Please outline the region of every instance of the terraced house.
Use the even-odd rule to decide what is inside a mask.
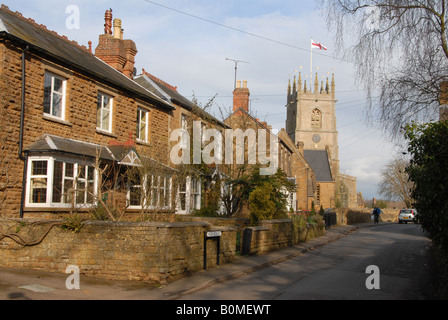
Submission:
[[[104,29],[95,48],[82,46],[2,5],[0,9],[0,214],[4,217],[22,217],[57,218],[74,212],[94,214],[98,217],[117,219],[127,216],[138,218],[140,214],[153,214],[152,219],[172,219],[174,214],[187,214],[205,207],[214,199],[217,210],[223,212],[222,195],[230,194],[232,186],[222,182],[221,177],[231,177],[232,166],[219,161],[190,167],[173,163],[171,156],[174,145],[192,143],[180,137],[178,141],[171,138],[180,129],[189,133],[200,132],[202,148],[210,140],[206,133],[207,129],[219,130],[221,137],[230,129],[249,129],[260,130],[279,144],[276,163],[297,186],[297,192],[290,194],[289,209],[294,210],[310,210],[313,204],[331,207],[335,205],[335,178],[351,180],[339,174],[336,121],[321,116],[334,116],[334,85],[319,95],[316,88],[312,96],[296,89],[288,89],[288,114],[286,129],[274,134],[269,126],[249,114],[249,90],[246,83],[240,83],[234,92],[233,114],[224,121],[220,121],[180,94],[175,86],[169,84],[144,69],[139,75],[134,67],[138,49],[132,40],[124,39],[121,19],[113,19],[111,10],[106,11]],[[309,96],[316,112],[298,117],[300,98]],[[310,148],[309,133],[314,133],[313,138],[329,135],[333,140],[315,142]],[[318,121],[319,125],[309,128],[298,125],[301,118]],[[214,156],[228,157],[224,149],[214,149]],[[329,182],[320,178],[326,171],[332,174]],[[325,154],[317,164],[310,155]],[[325,102],[330,101],[329,107],[316,105],[319,99]],[[219,192],[218,196],[210,191],[212,186]],[[352,191],[348,193],[356,195],[356,181]],[[233,199],[226,203],[228,213]],[[346,195],[346,203],[354,202]],[[332,123],[331,131],[325,127]]]
[[[171,214],[177,211],[185,213],[201,206],[196,196],[200,191],[189,176],[179,185],[174,178],[178,171],[169,161],[170,147],[169,137],[171,131],[181,127],[188,117],[196,117],[207,126],[225,126],[180,95],[175,88],[144,71],[136,78],[134,65],[137,48],[133,41],[124,39],[120,19],[113,19],[111,10],[105,13],[105,29],[94,52],[91,47],[81,46],[2,5],[0,11],[0,160],[0,210],[2,215],[12,217],[54,217],[75,211],[80,212],[92,210],[107,202],[118,211],[106,214],[135,214],[143,210]],[[137,175],[125,174],[139,167]]]

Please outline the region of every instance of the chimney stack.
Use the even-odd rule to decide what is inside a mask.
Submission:
[[[105,14],[105,33],[99,36],[99,43],[95,51],[95,55],[100,59],[128,77],[128,78],[133,79],[134,73],[135,57],[138,52],[135,43],[131,40],[124,40],[123,37],[122,21],[119,19],[114,19],[113,24],[113,34],[112,31],[112,10],[107,10]]]
[[[250,92],[248,88],[247,87],[247,81],[243,81],[243,85],[241,87],[241,81],[237,81],[237,86],[234,91],[233,94],[233,111],[235,111],[241,107],[244,111],[249,112],[249,100]]]

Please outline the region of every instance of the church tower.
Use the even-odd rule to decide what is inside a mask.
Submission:
[[[289,83],[287,97],[287,110],[286,131],[295,144],[303,146],[303,154],[316,176],[315,204],[321,205],[325,208],[344,207],[357,208],[357,178],[339,173],[339,158],[338,135],[336,117],[335,78],[332,74],[331,85],[328,78],[320,83],[316,72],[314,83],[308,88],[306,81],[302,83],[301,73],[296,83],[296,77],[293,84]]]
[[[308,88],[306,81],[302,84],[302,78],[300,72],[298,80],[294,78],[293,84],[289,83],[287,97],[287,110],[286,131],[295,144],[302,142],[304,150],[316,150],[327,151],[329,159],[331,162],[331,170],[334,176],[338,175],[339,171],[339,159],[338,136],[336,117],[335,81],[332,75],[331,85],[328,78],[324,81],[319,82],[317,72],[315,78],[313,88]]]

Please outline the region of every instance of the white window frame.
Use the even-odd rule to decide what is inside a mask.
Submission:
[[[172,178],[168,176],[160,176],[159,179],[160,184],[159,187],[159,194],[160,192],[159,201],[159,207],[162,209],[171,209],[172,193]]]
[[[202,195],[202,180],[199,178],[192,178],[191,181],[191,205],[192,211],[195,210],[199,210],[201,209]]]
[[[131,209],[140,209],[146,206],[146,204],[147,200],[145,196],[147,193],[147,189],[146,184],[147,180],[147,176],[143,176],[145,177],[141,177],[140,184],[133,184],[131,185],[128,181],[127,188],[127,196],[128,208]],[[140,191],[140,203],[139,205],[135,205],[131,203],[131,190],[133,189],[139,189]]]
[[[188,148],[189,139],[188,128],[188,118],[186,114],[181,114],[181,126],[182,132],[181,145],[180,145],[182,149],[184,149]],[[183,152],[185,152],[184,150]]]
[[[181,183],[185,190],[181,191],[181,186],[178,186],[177,190],[176,203],[176,212],[179,214],[188,214],[190,210],[190,203],[189,199],[190,189],[190,185],[191,177],[187,176],[183,182],[183,184],[181,180]],[[184,195],[185,203],[185,208],[182,208],[181,197],[181,195]]]
[[[38,157],[29,159],[28,165],[27,180],[27,184],[26,201],[27,205],[32,203],[33,205],[38,207],[41,206],[46,206],[49,198],[49,189],[50,181],[49,183],[50,178],[49,169],[51,158],[43,157]],[[33,196],[32,181],[37,180],[42,180],[42,178],[46,180],[45,202],[34,203],[32,200]],[[41,174],[33,174],[33,162],[47,162],[46,173],[45,175]]]
[[[129,209],[141,209],[143,208],[152,210],[157,209],[162,209],[167,210],[172,208],[171,201],[172,203],[172,177],[168,175],[155,175],[149,174],[142,177],[141,185],[132,185],[128,184],[127,188],[127,200],[129,205]],[[141,205],[132,205],[130,201],[131,201],[131,188],[138,188],[143,192],[141,201]],[[167,198],[168,204],[164,203]]]
[[[180,191],[180,185],[177,189],[176,204],[176,213],[181,214],[188,214],[195,210],[201,210],[202,194],[202,179],[198,178],[194,178],[188,175],[185,180],[185,191]],[[181,194],[185,194],[185,208],[181,208]],[[195,193],[194,190],[194,183],[196,183],[197,188]]]
[[[147,143],[148,141],[148,137],[149,117],[149,111],[143,108],[138,107],[137,112],[137,140],[143,142]],[[141,129],[143,123],[145,125],[144,136],[143,138],[141,135]]]
[[[93,163],[89,162],[80,162],[75,160],[62,157],[42,156],[33,156],[28,159],[26,194],[25,205],[29,208],[70,208],[74,206],[76,208],[91,208],[97,206],[96,197],[98,181],[97,172],[93,167]],[[65,171],[66,165],[63,166],[62,179],[64,180],[86,183],[84,191],[84,199],[83,203],[76,203],[76,198],[74,205],[70,200],[68,203],[62,202],[53,202],[54,176],[55,162],[69,163],[74,165],[74,174],[73,179],[65,176]],[[43,179],[46,178],[46,199],[45,203],[34,203],[32,200],[31,179]],[[47,171],[46,175],[33,175],[32,172],[33,162],[37,162],[39,161],[47,161]],[[87,173],[87,167],[93,168],[93,177],[93,181],[87,178],[80,178],[78,170],[83,166]],[[93,182],[93,188],[92,203],[87,203],[88,196],[87,193],[87,185],[88,181]],[[80,192],[74,189],[74,193]],[[60,195],[63,196],[63,188]]]
[[[45,84],[47,77],[51,77],[50,80],[51,81],[50,88],[50,108],[49,113],[45,111],[46,105],[45,96],[44,99],[43,108],[43,112],[45,116],[61,120],[65,120],[66,110],[66,99],[67,79],[52,72],[45,70],[44,81],[44,92],[45,90]],[[61,116],[54,115],[54,95],[59,95],[61,98]],[[62,81],[62,94],[54,90],[55,79]]]
[[[102,131],[108,133],[112,133],[113,118],[114,102],[114,97],[108,94],[101,91],[98,91],[97,96],[97,129],[98,131]],[[108,110],[109,112],[109,117],[107,125],[109,127],[105,129],[104,127],[106,124],[105,120],[103,123],[104,114],[102,114]],[[109,99],[109,103],[105,106],[104,103],[104,99],[105,97]],[[107,109],[106,106],[110,106]]]

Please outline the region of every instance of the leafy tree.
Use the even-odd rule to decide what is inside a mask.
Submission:
[[[405,129],[405,137],[410,141],[408,150],[412,157],[410,164],[405,171],[409,174],[410,179],[415,185],[412,195],[415,201],[415,206],[419,213],[419,219],[424,230],[428,232],[431,239],[437,245],[448,255],[448,148],[448,121],[443,122],[431,123],[421,125],[414,123],[407,125]]]

